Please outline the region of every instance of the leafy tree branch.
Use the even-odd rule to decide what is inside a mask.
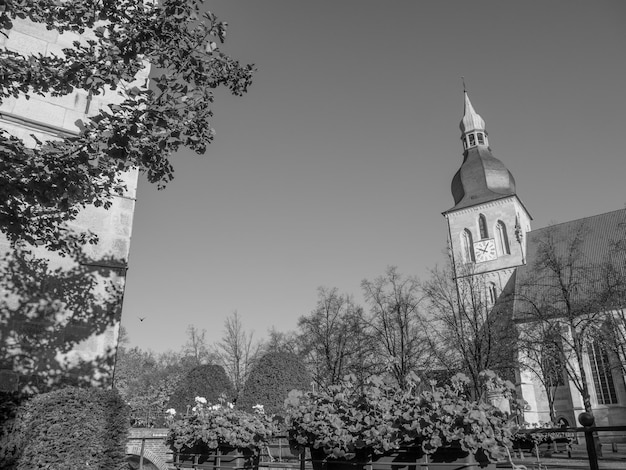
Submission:
[[[203,0],[164,0],[158,5],[144,4],[143,0],[104,0],[42,1],[6,0],[0,18],[0,27],[10,31],[16,18],[34,21],[61,32],[85,33],[85,40],[75,41],[72,48],[63,49],[63,56],[31,55],[27,57],[5,49],[0,51],[0,98],[40,95],[63,96],[81,88],[91,96],[101,95],[108,88],[122,94],[123,102],[102,108],[97,115],[79,124],[81,134],[38,144],[36,149],[27,148],[21,140],[0,129],[0,178],[5,204],[0,210],[0,228],[14,244],[20,241],[44,243],[49,249],[67,252],[70,245],[97,241],[96,235],[69,236],[65,223],[74,219],[81,208],[91,204],[108,208],[113,194],[122,194],[125,188],[118,173],[136,167],[161,189],[173,179],[174,170],[170,162],[171,155],[183,147],[203,155],[214,136],[211,107],[215,88],[227,87],[233,95],[243,95],[251,83],[254,66],[241,64],[220,51],[215,41],[224,42],[227,26],[212,13],[203,10]],[[134,76],[149,63],[155,72],[150,88],[133,85]]]

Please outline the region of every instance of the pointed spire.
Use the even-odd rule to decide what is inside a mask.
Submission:
[[[472,147],[481,146],[488,146],[487,135],[485,128],[485,122],[479,114],[475,110],[470,100],[465,86],[465,82],[463,80],[464,90],[464,114],[460,124],[460,129],[462,133],[461,139],[466,150]]]
[[[485,130],[485,123],[481,116],[475,111],[469,98],[468,94],[466,90],[464,90],[464,115],[460,123],[460,128],[463,133],[465,133],[476,130]]]

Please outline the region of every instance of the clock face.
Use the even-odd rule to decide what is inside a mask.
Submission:
[[[497,255],[496,252],[495,243],[493,239],[486,239],[474,243],[475,258],[477,262],[482,262],[491,260],[496,259]]]

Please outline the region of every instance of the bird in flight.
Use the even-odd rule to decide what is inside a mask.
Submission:
[[[143,322],[145,318],[146,317],[138,317],[141,322]]]

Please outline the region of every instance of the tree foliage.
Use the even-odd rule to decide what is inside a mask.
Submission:
[[[211,105],[216,87],[226,87],[235,95],[244,94],[251,82],[253,66],[241,64],[220,51],[215,41],[224,42],[227,25],[210,12],[203,12],[203,0],[167,0],[151,3],[140,0],[71,0],[60,2],[53,0],[6,0],[0,16],[0,27],[10,31],[14,19],[28,19],[60,32],[73,31],[81,34],[87,29],[93,30],[93,38],[74,43],[74,48],[63,49],[64,56],[23,55],[3,48],[0,52],[0,99],[38,94],[56,96],[68,95],[75,89],[85,90],[90,96],[99,95],[107,88],[120,91],[125,99],[121,103],[104,108],[96,116],[80,124],[82,130],[78,136],[39,143],[36,149],[27,148],[22,140],[0,129],[0,197],[4,202],[0,210],[0,228],[12,242],[44,243],[49,249],[64,251],[70,246],[98,240],[93,234],[70,234],[66,222],[74,219],[81,208],[89,204],[110,207],[112,194],[122,194],[125,187],[119,172],[136,167],[152,182],[164,187],[173,177],[172,154],[184,146],[202,155],[213,138]],[[150,88],[127,86],[148,62],[155,71]]]
[[[241,397],[237,403],[237,407],[246,411],[253,411],[252,407],[258,404],[263,405],[266,413],[282,415],[284,410],[284,402],[290,391],[296,389],[305,391],[309,389],[311,384],[311,377],[304,364],[295,354],[286,352],[270,352],[262,356],[255,364],[245,384]]]

